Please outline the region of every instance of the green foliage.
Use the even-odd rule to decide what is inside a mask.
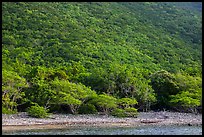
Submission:
[[[179,90],[181,91],[192,90],[196,90],[194,91],[198,90],[196,91],[202,90],[202,78],[200,77],[191,76],[187,74],[176,73],[174,76],[175,76],[175,80],[176,80],[178,87],[179,85]]]
[[[45,108],[38,105],[34,105],[36,106],[32,106],[27,109],[28,114],[33,117],[40,118],[44,118],[48,117],[48,113],[46,112],[49,111],[45,109]]]
[[[3,68],[2,73],[3,74],[2,81],[2,106],[6,109],[10,111],[14,111],[16,108],[18,104],[17,105],[17,100],[22,98],[26,95],[22,91],[23,88],[28,87],[28,84],[26,83],[26,79],[19,76],[16,72],[7,70],[4,70]]]
[[[201,96],[200,97],[199,93],[194,93],[187,91],[182,91],[181,93],[174,95],[171,96],[170,104],[171,102],[173,107],[174,106],[176,109],[176,110],[180,111],[183,110],[181,111],[193,112],[197,112],[196,109],[196,107],[201,106],[201,98],[200,100]]]
[[[138,113],[136,108],[130,107],[124,109],[126,114],[126,117],[137,117]]]
[[[97,111],[94,105],[92,104],[82,104],[79,108],[78,113],[81,114],[93,114],[97,113]]]
[[[127,98],[122,98],[117,100],[119,105],[123,107],[123,108],[127,108],[136,104],[138,104],[138,103],[135,99]]]
[[[201,104],[202,100],[202,81],[200,77],[195,77],[187,75],[182,75],[179,73],[177,74],[175,74],[176,80],[179,86],[180,91],[179,93],[175,95],[171,95],[170,98],[171,98],[170,102],[173,107],[177,110],[181,110],[191,112],[195,112],[197,111],[196,108],[203,105]]]
[[[123,109],[118,108],[114,109],[111,113],[111,115],[118,117],[126,117],[125,110]]]
[[[88,87],[87,87],[80,83],[77,84],[69,82],[70,81],[60,80],[56,78],[55,80],[51,82],[52,91],[55,92],[55,96],[51,99],[51,103],[54,104],[64,104],[69,105],[70,108],[72,113],[76,113],[80,105],[84,102],[90,97],[95,95],[96,93]]]
[[[202,3],[148,2],[141,2],[137,3],[125,2],[118,3],[112,2],[71,3],[25,2],[12,3],[8,2],[2,2],[2,77],[2,105],[9,110],[14,110],[18,107],[25,107],[21,104],[27,104],[29,107],[29,102],[35,102],[41,106],[48,107],[52,110],[58,109],[63,105],[71,109],[72,113],[77,113],[79,106],[88,103],[92,96],[102,104],[93,103],[101,111],[110,111],[115,108],[118,104],[110,101],[110,97],[116,98],[129,98],[134,99],[138,102],[134,106],[140,110],[147,111],[156,106],[157,108],[166,107],[172,107],[170,101],[172,97],[180,98],[178,94],[185,92],[185,97],[188,97],[187,92],[196,96],[200,95],[202,76]],[[133,105],[121,103],[119,107],[125,107]],[[108,100],[107,101],[99,100],[96,95]],[[106,93],[109,97],[103,97],[102,93]],[[201,98],[194,97],[190,97],[199,101]]]
[[[114,109],[111,113],[111,115],[118,117],[137,117],[138,114],[137,109],[136,109],[132,107],[127,107],[129,108],[122,109],[118,108]]]
[[[162,108],[168,107],[172,107],[177,110],[181,110],[181,107],[183,111],[196,111],[195,108],[199,106],[201,106],[202,94],[202,85],[201,78],[199,77],[194,77],[192,76],[179,73],[173,74],[169,73],[165,71],[159,71],[151,76],[151,83],[154,89],[157,94],[157,101],[158,99],[157,105],[161,107]]]
[[[2,114],[13,114],[17,113],[17,110],[12,110],[6,107],[2,106]]]
[[[174,95],[178,93],[179,92],[179,88],[173,75],[170,73],[166,71],[162,70],[163,71],[159,71],[151,75],[151,83],[149,83],[153,86],[152,87],[156,93],[157,95],[157,105],[163,107],[161,108],[165,108],[169,107],[169,97],[170,95]]]
[[[91,98],[93,99],[89,102],[97,106],[99,109],[100,110],[103,112],[105,112],[107,114],[113,109],[117,107],[117,99],[112,96],[105,94],[101,94],[97,96],[93,98]]]

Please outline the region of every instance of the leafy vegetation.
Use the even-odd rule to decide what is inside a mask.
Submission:
[[[33,117],[40,118],[44,118],[48,117],[48,115],[47,110],[43,107],[36,105],[34,106],[32,106],[27,109],[28,114]]]
[[[24,111],[33,106],[33,103],[44,108],[49,109],[49,112],[82,113],[96,113],[96,111],[117,116],[137,116],[137,111],[147,111],[153,109],[167,109],[181,111],[196,112],[197,108],[202,106],[202,13],[202,3],[196,2],[184,2],[180,3],[172,2],[102,2],[82,2],[78,3],[66,2],[2,2],[2,107],[3,113],[14,113],[18,111]]]
[[[94,114],[98,112],[93,104],[82,104],[79,109],[79,114]]]

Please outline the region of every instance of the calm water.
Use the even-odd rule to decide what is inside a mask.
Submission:
[[[101,127],[75,127],[64,129],[57,129],[47,130],[43,129],[39,130],[28,130],[22,131],[8,132],[4,132],[1,134],[6,135],[202,135],[202,126],[144,126],[140,127],[107,127],[109,128]]]

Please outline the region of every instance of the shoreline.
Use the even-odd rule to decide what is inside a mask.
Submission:
[[[198,115],[190,113],[181,113],[175,112],[161,111],[159,112],[139,112],[139,114],[137,118],[128,117],[124,118],[119,118],[111,116],[105,115],[92,114],[84,115],[59,114],[51,114],[49,118],[33,118],[27,115],[27,113],[23,112],[16,114],[9,115],[5,114],[2,114],[2,132],[20,130],[42,129],[57,129],[68,128],[84,126],[99,127],[132,127],[150,125],[160,126],[161,125],[179,125],[198,126],[202,126],[202,114],[198,114]]]

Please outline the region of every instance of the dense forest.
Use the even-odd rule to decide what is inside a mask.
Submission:
[[[65,113],[80,114],[101,113],[110,114],[116,116],[135,116],[138,111],[161,110],[166,110],[186,112],[199,112],[202,108],[202,3],[196,2],[79,2],[2,2],[2,113],[14,113],[22,111],[27,111],[31,113],[37,113],[38,117],[42,116],[44,111],[50,113]]]

